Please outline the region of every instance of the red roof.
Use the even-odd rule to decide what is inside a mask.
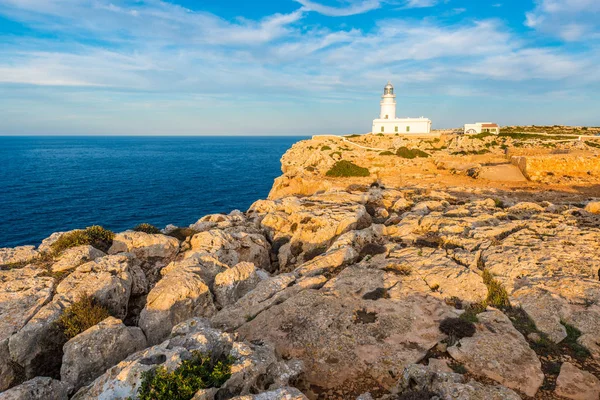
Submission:
[[[482,124],[482,127],[487,128],[496,127],[497,129],[498,125],[493,123],[491,124]]]

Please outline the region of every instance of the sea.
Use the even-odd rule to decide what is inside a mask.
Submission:
[[[96,225],[118,232],[130,229],[141,223],[150,223],[162,229],[168,224],[188,226],[207,214],[228,213],[235,209],[246,211],[255,200],[266,198],[275,178],[281,174],[280,158],[291,145],[305,137],[62,137],[0,137],[0,248],[22,245],[37,245],[52,233]]]

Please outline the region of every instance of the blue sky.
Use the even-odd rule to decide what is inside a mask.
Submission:
[[[503,124],[543,124],[600,125],[600,0],[283,0],[271,1],[221,0],[181,1],[135,0],[0,0],[0,135],[26,134],[161,135],[245,134],[294,135],[367,132],[379,111],[379,97],[388,79],[396,85],[399,116],[428,116],[435,128],[456,127],[468,122],[491,120]]]

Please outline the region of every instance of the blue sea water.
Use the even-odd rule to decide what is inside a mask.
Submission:
[[[227,213],[234,209],[246,210],[254,201],[267,196],[274,179],[281,174],[280,159],[284,152],[302,137],[0,137],[0,248],[28,244],[36,245],[53,232],[85,227],[98,224],[114,231],[123,231],[145,221],[161,228],[169,224],[187,226],[206,214],[221,212]]]

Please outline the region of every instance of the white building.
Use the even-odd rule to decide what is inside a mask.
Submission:
[[[473,134],[488,133],[499,134],[500,130],[499,126],[497,124],[490,122],[479,122],[472,124],[464,124],[464,134]]]
[[[385,87],[381,102],[381,109],[380,118],[373,121],[372,132],[376,133],[393,134],[397,133],[405,135],[429,135],[431,132],[431,120],[423,117],[419,118],[396,118],[396,96],[394,93],[394,86],[389,82]]]

